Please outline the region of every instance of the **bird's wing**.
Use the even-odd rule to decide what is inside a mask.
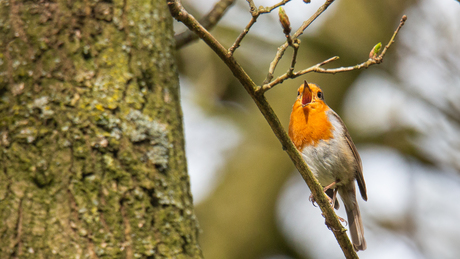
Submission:
[[[347,141],[347,143],[353,154],[354,158],[355,158],[358,165],[356,173],[356,177],[358,185],[362,197],[366,202],[367,200],[367,192],[363,174],[363,171],[361,159],[353,142],[347,128],[346,127],[339,115],[334,112],[332,113],[343,127],[344,130],[343,133]]]

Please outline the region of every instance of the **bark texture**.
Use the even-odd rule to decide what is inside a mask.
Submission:
[[[107,1],[88,0],[28,1],[10,0],[0,2],[0,258],[201,258],[201,251],[197,242],[198,226],[194,213],[186,166],[177,71],[174,59],[174,47],[172,21],[165,0],[140,1],[121,0]]]

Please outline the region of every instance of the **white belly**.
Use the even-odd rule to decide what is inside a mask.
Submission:
[[[327,141],[322,140],[315,146],[308,146],[304,147],[301,153],[303,158],[316,178],[321,184],[324,187],[338,180],[338,185],[346,185],[355,179],[356,165],[355,159],[351,150],[343,136],[343,127],[333,116],[329,116],[330,121],[336,130],[334,131],[333,138]]]

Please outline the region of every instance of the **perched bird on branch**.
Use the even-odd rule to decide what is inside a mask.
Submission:
[[[366,242],[364,238],[364,230],[356,197],[355,180],[357,181],[362,198],[367,201],[367,194],[360,157],[346,127],[341,119],[325,102],[322,90],[314,84],[309,84],[305,81],[298,89],[298,95],[292,110],[289,126],[289,136],[300,153],[313,174],[320,183],[330,199],[331,205],[338,209],[339,205],[336,196],[338,191],[344,204],[347,216],[353,247],[357,251],[366,249]],[[313,195],[309,198],[314,202]]]

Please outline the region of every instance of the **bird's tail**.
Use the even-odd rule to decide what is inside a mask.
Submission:
[[[364,236],[364,230],[361,218],[359,207],[356,198],[355,191],[353,187],[353,191],[348,191],[345,193],[340,193],[341,196],[344,203],[345,209],[347,214],[347,218],[353,246],[356,251],[363,250],[367,248],[366,242]]]

